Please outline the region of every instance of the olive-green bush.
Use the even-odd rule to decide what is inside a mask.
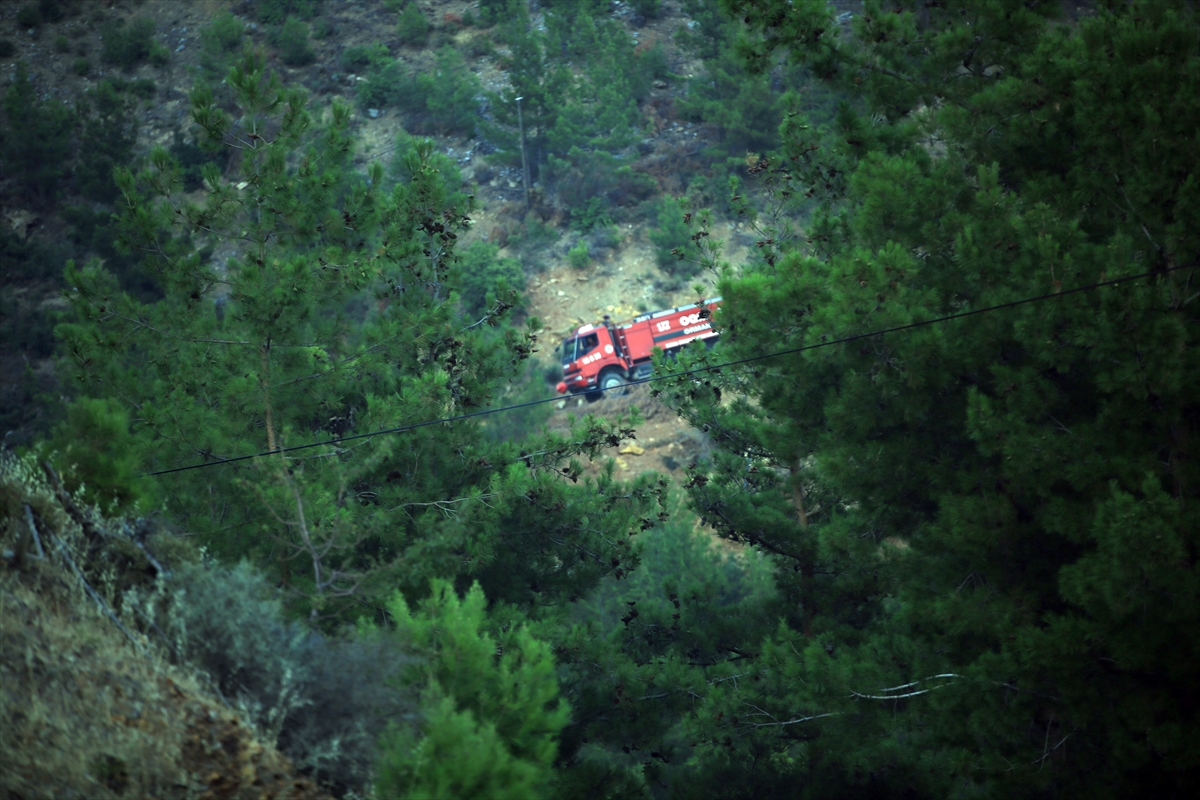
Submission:
[[[154,22],[146,17],[137,17],[127,24],[119,17],[103,24],[101,31],[103,44],[102,57],[105,62],[124,69],[130,69],[151,58],[153,47]]]

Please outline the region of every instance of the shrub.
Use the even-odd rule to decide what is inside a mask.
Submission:
[[[140,475],[139,457],[127,412],[110,398],[80,398],[67,407],[67,424],[59,427],[54,438],[56,449],[65,461],[74,465],[73,475],[66,476],[69,489],[83,487],[88,501],[105,509],[131,510],[151,503],[151,486]]]
[[[621,238],[616,225],[607,225],[594,228],[587,240],[589,256],[593,259],[599,259],[607,251],[615,250],[620,244]]]
[[[42,19],[46,22],[52,23],[60,21],[69,14],[73,14],[77,12],[77,0],[68,0],[64,4],[63,0],[39,0],[38,5],[38,10]]]
[[[313,37],[320,40],[328,39],[337,32],[332,22],[327,17],[319,17],[314,21],[312,33]]]
[[[148,18],[140,17],[134,19],[127,25],[120,19],[109,21],[102,26],[101,32],[103,43],[102,57],[104,61],[124,69],[130,69],[151,57],[155,23]]]
[[[54,48],[56,52],[61,53],[69,52],[70,48],[70,43],[66,36],[58,35],[54,41]]]
[[[86,58],[80,57],[75,60],[72,65],[72,70],[76,75],[85,76],[90,73],[91,69],[90,61]]]
[[[239,706],[245,716],[302,769],[313,772],[325,784],[363,794],[377,753],[376,743],[390,724],[411,716],[413,705],[406,694],[393,688],[396,676],[409,660],[396,639],[364,627],[357,636],[348,639],[325,636],[285,618],[277,591],[255,570],[245,563],[229,568],[208,564],[187,564],[177,570],[171,589],[177,598],[168,629],[178,654],[187,662],[203,670],[226,700]]]
[[[661,13],[661,0],[632,0],[632,5],[636,13],[646,19],[657,19]]]
[[[0,39],[0,58],[7,58],[13,56],[16,52],[16,46],[11,40],[5,39]]]
[[[507,9],[508,0],[479,0],[479,21],[483,27],[490,27],[505,18],[505,13]]]
[[[372,69],[358,88],[358,102],[364,108],[396,107],[406,115],[406,128],[420,134],[453,133],[465,136],[473,136],[477,112],[476,96],[482,91],[478,78],[469,71],[463,58],[453,48],[447,47],[438,52],[433,73],[405,74],[397,61],[380,57],[372,61]],[[361,52],[355,54],[355,58],[363,58]]]
[[[571,266],[576,269],[583,269],[590,263],[589,250],[586,242],[581,239],[576,246],[567,251],[568,260]]]
[[[402,43],[415,45],[424,41],[430,30],[430,24],[415,2],[408,4],[400,15],[397,27],[397,33]]]
[[[17,21],[20,26],[28,28],[42,24],[42,16],[37,6],[31,4],[27,4],[20,9],[17,14]]]
[[[200,37],[202,46],[206,51],[227,52],[235,52],[241,43],[244,36],[244,25],[232,14],[226,11],[214,16],[207,25],[200,30]]]
[[[293,67],[300,67],[311,63],[316,60],[316,55],[311,46],[309,39],[309,29],[307,24],[294,17],[290,17],[271,35],[271,42],[275,45],[284,64]]]
[[[245,37],[243,23],[227,11],[214,16],[209,23],[201,28],[199,33],[201,54],[200,58],[201,66],[208,75],[213,78],[222,77],[229,67],[233,56],[239,49]]]
[[[166,46],[159,42],[152,42],[150,48],[148,59],[152,65],[160,67],[164,66],[170,61],[170,52]]]
[[[464,312],[469,316],[478,316],[509,292],[517,293],[514,305],[520,305],[519,293],[525,289],[525,276],[521,263],[512,258],[502,258],[498,256],[499,247],[493,243],[478,241],[461,251],[459,267],[460,302]]]
[[[255,18],[269,26],[283,22],[287,17],[292,16],[302,19],[311,19],[317,12],[321,0],[258,0],[255,4]]]
[[[379,43],[371,45],[357,45],[347,48],[340,57],[340,61],[345,68],[357,71],[362,71],[375,64],[383,65],[388,59],[389,53],[387,47]]]
[[[373,62],[365,80],[358,83],[357,98],[361,108],[381,108],[391,106],[406,108],[419,105],[423,110],[424,104],[414,77],[403,73],[399,62],[389,58],[382,58]]]
[[[574,229],[586,233],[598,227],[607,227],[613,225],[613,220],[609,213],[609,205],[599,198],[591,197],[582,205],[572,209],[570,226]]]

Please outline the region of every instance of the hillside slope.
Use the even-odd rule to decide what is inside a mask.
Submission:
[[[105,597],[154,569],[133,544],[98,532],[120,530],[119,521],[103,520],[55,487],[35,461],[6,458],[0,464],[0,486],[5,514],[0,525],[0,773],[0,797],[24,800],[39,798],[171,798],[317,800],[328,797],[252,729],[192,672],[168,663],[163,646],[118,621]],[[130,571],[118,573],[111,566],[120,559]],[[172,543],[158,540],[154,546],[161,552]]]

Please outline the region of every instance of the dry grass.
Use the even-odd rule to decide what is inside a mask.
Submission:
[[[88,575],[85,533],[60,502],[33,461],[8,459],[0,464],[0,491],[6,511],[0,530],[0,544],[5,556],[0,566],[0,798],[40,798],[312,798],[325,797],[309,780],[297,778],[290,762],[255,739],[254,732],[182,669],[168,664],[153,644],[131,630],[128,637],[87,592],[65,554]],[[35,512],[46,557],[38,560],[24,511],[25,504]]]

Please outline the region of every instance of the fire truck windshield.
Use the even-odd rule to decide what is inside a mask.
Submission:
[[[598,347],[599,343],[598,333],[591,334],[569,338],[563,341],[561,348],[562,362],[564,368],[577,359],[582,357]]]

